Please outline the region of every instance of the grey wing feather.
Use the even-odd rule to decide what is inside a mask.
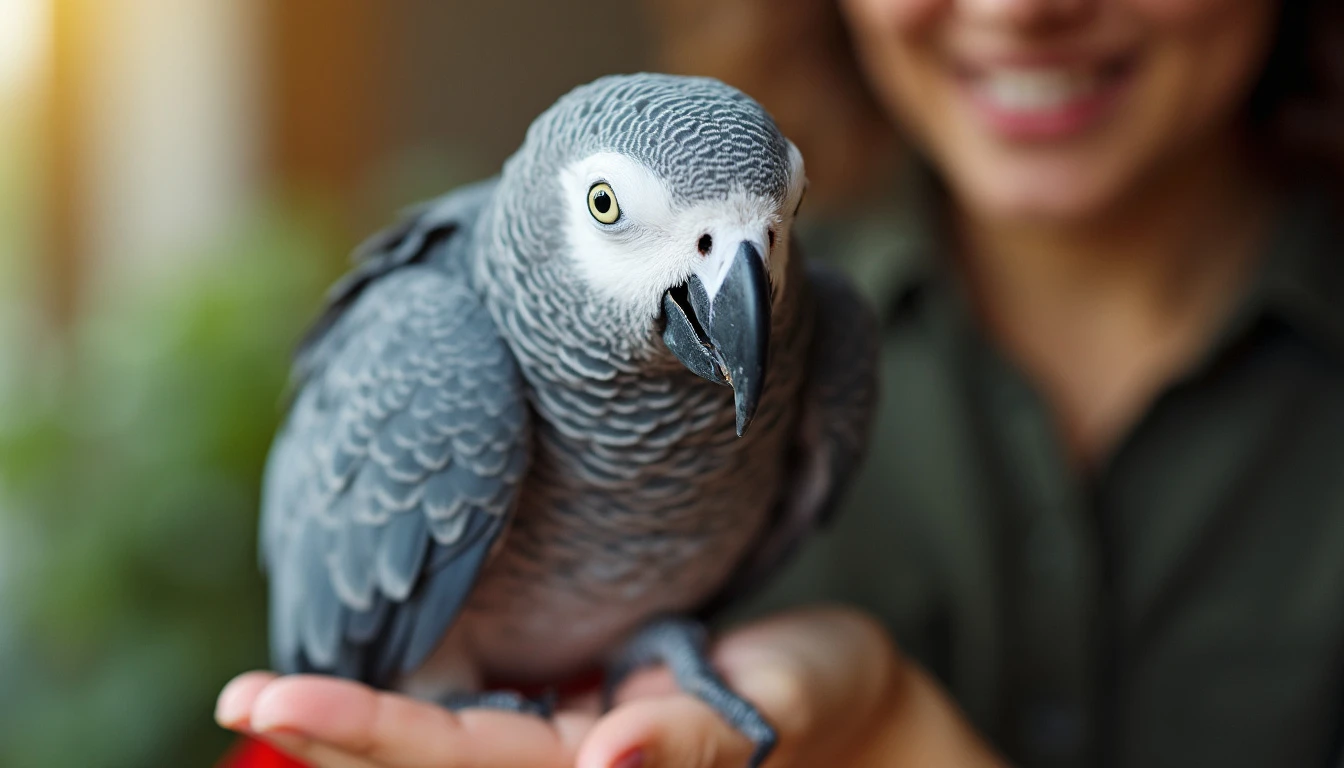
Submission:
[[[861,464],[867,450],[878,390],[879,328],[872,308],[843,274],[820,263],[808,262],[806,272],[813,327],[807,362],[808,372],[792,453],[789,485],[762,538],[726,586],[701,612],[709,617],[758,590],[785,565],[801,543],[832,519]]]
[[[281,672],[319,671],[357,678],[384,687],[419,665],[450,626],[507,519],[529,455],[530,415],[516,362],[482,303],[461,278],[433,264],[409,263],[370,281],[316,342],[286,424],[272,449],[264,483],[262,548],[271,583],[271,639],[273,662]]]
[[[436,251],[435,245],[470,225],[495,189],[498,179],[493,177],[457,189],[450,193],[412,207],[405,212],[399,222],[373,235],[355,248],[351,256],[355,267],[334,283],[327,294],[325,308],[298,345],[295,369],[296,385],[300,385],[316,361],[321,359],[322,342],[327,339],[332,328],[369,285],[383,275],[403,266],[424,261]]]

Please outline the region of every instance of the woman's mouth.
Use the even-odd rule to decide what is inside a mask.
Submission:
[[[1018,141],[1060,140],[1080,135],[1095,127],[1111,110],[1132,77],[1136,56],[1123,56],[1091,64],[1051,63],[1006,63],[984,66],[961,66],[956,69],[956,77],[961,92],[976,115],[994,133],[1004,139]]]

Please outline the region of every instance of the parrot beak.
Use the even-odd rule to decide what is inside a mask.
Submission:
[[[763,390],[768,361],[771,320],[771,293],[769,279],[760,247],[755,242],[743,240],[727,265],[707,263],[707,270],[717,270],[721,280],[702,279],[700,272],[693,274],[686,283],[667,292],[662,300],[667,323],[662,337],[668,347],[689,370],[706,379],[731,386],[734,391],[737,435],[742,436],[755,413]]]

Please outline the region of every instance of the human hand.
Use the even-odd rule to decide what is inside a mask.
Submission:
[[[310,675],[278,676],[269,672],[251,672],[238,676],[225,687],[218,699],[215,716],[221,726],[262,740],[315,768],[571,768],[583,737],[597,719],[596,704],[559,710],[551,720],[498,710],[472,709],[454,712],[440,706],[333,677]]]
[[[618,692],[616,709],[600,718],[591,702],[564,708],[549,722],[530,716],[490,710],[452,711],[333,678],[248,673],[233,681],[220,696],[217,718],[224,726],[255,734],[318,768],[487,768],[501,765],[522,768],[709,768],[745,766],[752,745],[703,703],[679,691],[665,670],[651,670],[634,675]],[[901,659],[884,631],[861,613],[824,607],[777,616],[731,632],[716,646],[712,657],[731,687],[758,706],[781,738],[766,766],[992,766],[998,763],[935,684],[918,667]]]
[[[852,768],[916,766],[925,767],[989,768],[1004,765],[977,736],[938,685],[914,663],[902,658],[882,626],[855,610],[826,607],[786,613],[732,631],[716,645],[712,658],[731,688],[755,704],[776,730],[780,740],[765,768],[798,768],[822,765]],[[582,744],[577,768],[740,768],[746,765],[753,746],[702,702],[678,691],[668,672],[660,669],[639,673],[620,689],[616,708],[597,722]],[[641,755],[640,762],[618,763],[621,756]]]

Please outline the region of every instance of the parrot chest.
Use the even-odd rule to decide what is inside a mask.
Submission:
[[[707,383],[677,408],[646,421],[693,426],[661,446],[644,441],[627,446],[576,445],[564,439],[562,430],[541,430],[533,465],[502,548],[484,570],[460,622],[474,655],[487,673],[515,679],[547,680],[570,674],[596,661],[639,625],[655,615],[691,611],[721,588],[759,533],[783,486],[784,438],[788,431],[785,387],[776,388],[777,402],[763,401],[757,429],[740,439],[735,436],[729,390]]]

